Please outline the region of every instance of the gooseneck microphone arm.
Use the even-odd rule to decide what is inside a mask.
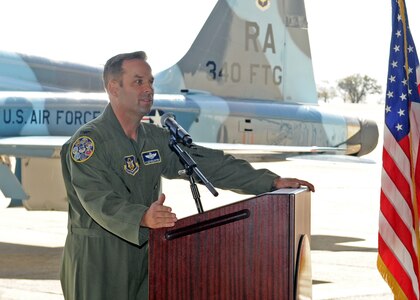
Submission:
[[[214,196],[218,196],[218,192],[216,191],[214,187],[206,178],[203,174],[198,168],[196,163],[188,153],[181,148],[178,144],[180,138],[175,131],[170,130],[171,135],[169,141],[169,146],[172,151],[176,153],[185,169],[179,172],[184,173],[189,177],[191,191],[197,207],[199,214],[204,212],[200,198],[200,194],[198,189],[193,175],[195,174]],[[166,123],[162,123],[163,126]]]

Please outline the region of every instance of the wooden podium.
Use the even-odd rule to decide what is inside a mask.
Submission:
[[[151,230],[149,244],[149,299],[155,300],[216,299],[237,300],[250,299],[299,299],[301,294],[311,297],[310,249],[309,245],[310,227],[310,193],[305,189],[282,189],[185,218],[178,221],[175,227]],[[306,255],[299,255],[302,251]]]

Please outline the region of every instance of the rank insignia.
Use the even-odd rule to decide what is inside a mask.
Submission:
[[[130,156],[125,156],[124,159],[125,162],[124,167],[125,172],[133,176],[139,171],[139,164],[137,161],[136,157],[133,155],[128,155]]]
[[[90,137],[84,136],[80,136],[73,144],[71,150],[71,156],[74,161],[79,163],[87,161],[93,154],[95,149],[95,146],[93,141]]]
[[[144,165],[148,165],[158,163],[162,162],[161,161],[160,155],[158,150],[149,150],[151,151],[142,152],[141,154]]]

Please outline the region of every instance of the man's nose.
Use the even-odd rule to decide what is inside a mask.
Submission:
[[[147,83],[146,82],[145,89],[146,91],[150,93],[153,93],[154,90],[153,83],[149,83],[151,82]]]

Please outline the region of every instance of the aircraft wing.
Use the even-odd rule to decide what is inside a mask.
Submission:
[[[195,144],[214,149],[222,150],[226,153],[245,159],[252,162],[263,161],[274,161],[283,160],[289,157],[304,154],[336,153],[345,153],[345,149],[334,147],[301,146],[286,146],[268,145],[246,144],[218,143],[202,143],[200,142]]]
[[[56,158],[60,157],[60,152],[62,145],[71,137],[67,136],[22,136],[18,137],[14,137],[0,138],[0,154],[18,157],[37,157]],[[290,156],[305,153],[309,154],[339,152],[345,152],[345,149],[335,147],[299,146],[287,146],[267,145],[245,144],[221,143],[211,143],[199,142],[198,145],[214,149],[222,150],[227,153],[234,155],[239,155],[244,157],[253,156],[260,156],[265,159],[273,155],[285,155]]]
[[[0,138],[0,155],[7,155],[17,157],[35,157],[56,158],[60,158],[60,152],[62,145],[71,137],[67,136],[21,136],[17,137],[10,137]]]

